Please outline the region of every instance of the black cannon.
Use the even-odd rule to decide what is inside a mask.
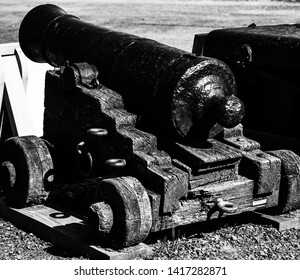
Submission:
[[[162,44],[152,40],[110,30],[80,21],[77,17],[69,15],[59,7],[52,5],[42,5],[29,12],[22,22],[19,33],[20,44],[25,54],[35,62],[47,62],[54,66],[63,66],[70,62],[75,63],[86,62],[97,67],[99,73],[97,77],[100,83],[121,94],[128,110],[141,115],[149,122],[161,127],[178,138],[198,139],[207,137],[210,129],[216,122],[225,127],[233,127],[240,123],[244,113],[243,105],[235,96],[236,91],[234,78],[226,65],[218,60],[195,56],[189,53]]]
[[[261,143],[263,147],[271,149],[279,149],[282,145],[298,154],[300,153],[300,142],[298,128],[299,112],[298,107],[300,103],[299,64],[299,51],[300,41],[299,24],[287,24],[258,26],[252,24],[247,27],[234,28],[215,30],[207,34],[196,34],[193,49],[194,53],[212,57],[222,60],[230,67],[234,74],[238,87],[238,95],[243,101],[248,111],[243,123],[247,129],[247,134]]]
[[[46,200],[83,212],[87,215],[91,226],[114,248],[120,248],[136,244],[145,240],[149,233],[214,219],[251,210],[270,208],[279,213],[300,207],[299,157],[293,152],[286,150],[263,152],[259,143],[244,136],[241,123],[244,113],[244,106],[236,96],[235,80],[229,68],[219,60],[198,56],[164,45],[152,40],[110,30],[83,22],[54,5],[41,5],[30,11],[25,17],[20,28],[20,45],[27,56],[37,62],[48,62],[57,68],[46,73],[45,87],[44,138],[38,140],[32,137],[10,138],[3,145],[10,148],[2,160],[1,174],[4,182],[4,192],[11,203],[21,207],[30,202],[37,193],[32,178],[39,178],[38,182],[48,194]],[[23,166],[31,172],[22,173]]]

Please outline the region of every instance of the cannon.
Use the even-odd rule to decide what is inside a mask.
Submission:
[[[279,149],[282,145],[298,154],[300,153],[300,144],[298,130],[299,82],[298,83],[299,61],[299,24],[287,24],[258,26],[253,23],[247,27],[240,27],[215,30],[207,34],[196,34],[194,39],[193,52],[194,53],[212,57],[222,60],[230,67],[234,74],[238,87],[238,94],[248,111],[243,123],[247,129],[246,134],[259,141],[262,146],[272,149]],[[273,139],[270,144],[269,138]]]
[[[212,59],[196,57],[191,54],[159,43],[151,40],[98,27],[81,21],[76,17],[68,15],[61,9],[52,5],[39,7],[33,10],[25,17],[20,27],[19,38],[22,51],[32,60],[38,62],[47,62],[54,66],[64,66],[68,61],[74,63],[85,62],[95,66],[99,72],[96,76],[100,83],[121,94],[129,111],[149,119],[144,122],[151,122],[179,138],[202,139],[206,137],[211,126],[217,122],[224,127],[234,127],[240,122],[243,116],[243,105],[235,96],[235,87],[234,80],[230,71],[222,62]],[[214,107],[214,113],[208,114],[210,107]],[[80,40],[76,35],[80,31]]]
[[[299,156],[288,150],[262,151],[258,142],[244,136],[241,122],[245,112],[244,104],[236,97],[236,85],[234,76],[226,64],[217,59],[195,55],[148,39],[110,30],[84,22],[54,5],[47,4],[36,7],[26,15],[20,26],[19,39],[23,51],[32,61],[49,63],[56,68],[46,73],[45,88],[44,133],[42,139],[29,136],[6,139],[3,149],[8,147],[1,171],[3,190],[11,204],[22,207],[33,200],[28,197],[40,197],[30,179],[39,177],[39,185],[47,194],[46,201],[58,203],[84,213],[88,218],[90,225],[111,248],[122,248],[143,242],[150,234],[172,228],[221,218],[225,216],[258,209],[272,209],[276,213],[289,211],[300,206]],[[27,154],[36,156],[34,160],[17,160]],[[20,166],[37,172],[24,174]],[[33,153],[25,149],[25,145],[31,145]],[[26,178],[21,183],[19,178]]]

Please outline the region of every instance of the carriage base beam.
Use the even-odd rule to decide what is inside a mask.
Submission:
[[[260,222],[264,224],[270,224],[275,228],[280,231],[282,231],[294,228],[295,229],[299,229],[300,227],[300,215],[297,216],[299,217],[287,217],[279,215],[271,215],[256,211],[251,211],[253,212],[249,212],[250,217],[249,217],[252,221],[256,223]]]
[[[56,206],[36,205],[20,209],[12,208],[7,206],[4,198],[0,196],[0,217],[11,222],[16,226],[28,232],[31,232],[37,236],[58,246],[74,253],[74,255],[87,257],[90,259],[117,260],[126,260],[145,257],[152,254],[152,249],[147,245],[143,243],[127,248],[121,250],[115,251],[110,248],[106,249],[99,246],[93,241],[96,239],[95,235],[85,223],[85,220],[81,217],[67,210]]]

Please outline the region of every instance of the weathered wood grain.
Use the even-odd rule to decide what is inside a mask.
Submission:
[[[106,242],[107,246],[115,248],[122,248],[135,245],[145,240],[149,233],[152,223],[152,211],[149,197],[146,190],[139,181],[135,178],[127,176],[127,177],[94,178],[85,180],[74,184],[62,185],[57,185],[54,190],[50,192],[47,201],[59,205],[66,207],[83,215],[88,217],[90,227],[98,232],[101,239]]]
[[[195,223],[201,222],[221,217],[218,210],[214,211],[213,209],[216,203],[217,198],[221,198],[232,203],[237,206],[237,211],[233,214],[237,214],[242,212],[264,207],[267,201],[260,205],[255,205],[253,202],[253,181],[243,177],[239,177],[238,180],[233,180],[221,183],[209,184],[207,186],[192,190],[190,194],[193,198],[180,201],[180,208],[175,212],[170,215],[161,216],[153,221],[152,232],[159,231],[169,228]],[[222,216],[231,215],[227,213],[222,213]]]
[[[212,167],[208,166],[207,168],[203,168],[202,170],[198,170],[197,172],[192,172],[192,169],[187,165],[176,159],[173,159],[173,164],[179,168],[187,172],[189,177],[189,188],[192,189],[199,187],[199,186],[215,182],[217,182],[229,180],[233,180],[237,178],[238,172],[238,167],[239,167],[238,163],[229,163],[218,166]]]
[[[279,158],[281,161],[281,178],[277,211],[282,212],[287,212],[292,210],[299,209],[300,205],[300,159],[298,155],[293,152],[289,150],[276,150],[278,151],[273,151],[267,152],[272,155]]]
[[[278,192],[281,179],[281,163],[279,159],[271,155],[260,150],[256,150],[251,152],[244,152],[243,155],[239,170],[241,175],[251,178],[255,181],[254,195],[257,196]]]
[[[270,224],[276,228],[277,230],[281,231],[294,228],[299,230],[300,226],[300,219],[295,218],[291,218],[275,215],[270,215],[256,211],[253,211],[249,213],[251,220],[256,223],[261,222],[265,223]]]
[[[97,201],[106,203],[111,207],[111,211],[107,211],[107,207],[100,206],[98,203],[92,205],[88,214],[89,222],[91,227],[98,231],[103,240],[113,248],[122,248],[132,246],[144,241],[149,234],[152,223],[152,217],[150,201],[147,192],[138,180],[132,177],[115,177],[117,178],[104,179],[97,190],[96,199]],[[107,227],[107,218],[110,218],[111,228]],[[102,226],[100,225],[105,225],[105,231],[101,230]],[[104,217],[107,212],[111,216]]]
[[[94,259],[119,260],[124,260],[133,259],[139,257],[144,257],[152,253],[150,247],[142,243],[122,250],[115,251],[109,248],[103,247],[98,235],[90,229],[85,218],[64,208],[53,205],[37,205],[20,209],[12,208],[8,207],[2,197],[0,197],[0,215],[22,229],[31,232],[44,239],[52,243],[68,250],[77,255],[85,256]]]
[[[6,140],[3,147],[2,161],[5,162],[10,163],[13,169],[13,175],[11,174],[11,170],[5,170],[10,172],[5,172],[4,167],[2,165],[1,172],[4,178],[2,178],[4,187],[4,192],[9,202],[12,206],[21,208],[27,205],[37,203],[43,201],[47,196],[49,190],[49,186],[53,183],[53,162],[49,151],[45,143],[39,138],[35,136],[25,136],[21,137],[13,137]],[[12,180],[12,175],[15,179]]]
[[[184,162],[189,164],[192,168],[192,169],[196,171],[208,165],[221,165],[225,162],[226,163],[231,161],[236,163],[242,156],[241,152],[237,149],[213,139],[208,139],[207,141],[202,143],[185,145],[178,143],[175,144],[173,149],[178,159]]]
[[[108,101],[107,91],[100,87],[99,90],[90,90],[79,86],[72,94],[68,94],[61,89],[59,73],[49,71],[46,77],[44,134],[46,139],[58,146],[63,150],[63,145],[66,149],[74,147],[76,141],[82,141],[85,137],[83,136],[89,128],[99,127],[107,129],[109,133],[107,140],[98,144],[103,146],[103,150],[110,150],[113,145],[114,157],[119,158],[125,158],[128,166],[134,176],[138,178],[146,188],[151,189],[163,195],[163,206],[162,211],[167,212],[173,211],[179,207],[178,201],[182,197],[186,195],[188,187],[187,173],[173,166],[171,159],[165,153],[158,150],[157,145],[156,137],[148,133],[135,128],[136,116],[129,113],[120,105],[120,101],[115,93],[111,95],[113,99]],[[99,161],[108,159],[97,153],[93,156]],[[116,107],[114,100],[118,101]],[[79,140],[81,136],[83,139]]]
[[[174,162],[179,167],[189,173],[190,188],[193,188],[213,182],[233,179],[237,177],[238,171],[238,166],[242,155],[239,150],[229,146],[214,139],[208,139],[206,142],[195,145],[185,145],[177,143],[172,146],[171,151],[175,158]]]

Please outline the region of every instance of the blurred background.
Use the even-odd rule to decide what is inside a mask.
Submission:
[[[198,33],[206,33],[214,29],[230,27],[238,27],[247,26],[254,22],[258,25],[267,24],[296,23],[300,21],[300,1],[273,1],[269,0],[259,1],[235,1],[175,0],[89,0],[82,1],[74,0],[33,1],[27,0],[12,0],[8,1],[0,0],[0,43],[18,41],[18,29],[21,21],[25,14],[32,8],[39,4],[52,3],[60,6],[68,13],[74,14],[83,20],[105,27],[134,34],[136,35],[150,38],[184,50],[191,51],[193,42],[194,35]]]

